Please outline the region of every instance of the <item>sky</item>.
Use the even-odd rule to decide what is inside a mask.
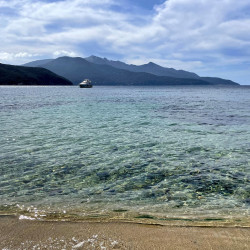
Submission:
[[[56,58],[64,55],[85,57],[94,55],[133,64],[144,64],[151,61],[166,67],[171,67],[191,71],[203,76],[215,76],[233,80],[241,84],[250,84],[250,0],[103,0],[0,0],[0,63],[13,64],[18,65],[39,59]]]

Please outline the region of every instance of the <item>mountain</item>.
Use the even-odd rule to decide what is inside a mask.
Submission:
[[[118,61],[114,61],[103,58],[97,57],[92,55],[92,56],[83,59],[96,64],[100,64],[109,65],[116,68],[128,70],[134,72],[144,72],[152,74],[159,76],[165,76],[179,78],[185,78],[198,79],[199,77],[197,74],[190,72],[182,70],[175,70],[177,69],[163,67],[152,62],[150,62],[147,64],[136,66],[138,65],[129,64],[131,65]]]
[[[232,81],[219,78],[209,77],[201,77],[194,73],[181,70],[177,70],[170,68],[165,68],[156,64],[151,62],[140,66],[126,64],[126,63],[118,61],[114,61],[103,58],[92,56],[86,58],[76,57],[75,58],[64,56],[66,57],[60,57],[56,59],[50,59],[35,61],[24,65],[29,66],[36,66],[45,68],[55,73],[68,79],[75,84],[79,84],[83,79],[88,78],[96,85],[221,85],[225,86],[240,85]]]
[[[45,64],[53,60],[54,59],[45,59],[41,60],[38,60],[27,63],[22,66],[33,67],[38,67],[43,64]]]
[[[49,71],[49,70],[42,68],[33,68],[21,66],[8,65],[0,63],[0,85],[72,85],[72,83],[68,80]]]
[[[238,84],[237,84],[234,82],[233,81],[220,78],[214,77],[200,77],[200,79],[201,79],[208,82],[213,84],[216,85],[240,85]]]
[[[106,58],[101,58],[96,56],[92,56],[85,58],[88,61],[97,64],[101,64],[108,65],[112,66],[116,68],[128,70],[134,72],[145,72],[160,76],[168,76],[170,77],[181,78],[198,79],[203,80],[215,85],[240,85],[232,81],[215,77],[201,77],[195,73],[182,70],[178,70],[171,68],[163,67],[152,62],[150,62],[147,64],[136,66],[138,65],[127,64],[123,62],[119,61],[115,61],[109,60]]]
[[[66,57],[60,57],[49,62],[39,66],[49,70],[69,80],[75,84],[79,84],[83,79],[87,78],[91,79],[94,85],[213,85],[213,84],[203,80],[197,79],[188,79],[176,78],[164,76],[159,76],[148,73],[142,72],[134,72],[126,70],[113,67],[109,65],[99,64],[92,63],[82,58],[78,57],[74,58],[65,56]]]

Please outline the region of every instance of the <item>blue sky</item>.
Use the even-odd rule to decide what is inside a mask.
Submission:
[[[15,0],[0,0],[0,63],[19,64],[38,59],[53,58],[65,55],[86,57],[90,55],[94,55],[135,64],[142,64],[152,61],[163,66],[192,71],[202,76],[217,76],[233,80],[242,84],[250,84],[250,0],[244,0],[139,0]]]

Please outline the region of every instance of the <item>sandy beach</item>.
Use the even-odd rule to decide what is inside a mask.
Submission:
[[[16,216],[2,216],[0,219],[0,248],[3,249],[176,249],[210,249],[236,250],[249,249],[250,243],[250,228],[206,227],[177,227],[117,222],[63,222],[19,220]]]

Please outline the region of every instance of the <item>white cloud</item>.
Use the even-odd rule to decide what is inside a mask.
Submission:
[[[13,57],[13,55],[9,53],[5,52],[0,52],[0,60],[3,61],[7,61],[12,59]]]
[[[32,54],[25,52],[11,53],[0,51],[0,61],[8,63],[9,62],[15,61],[21,59],[26,58],[24,59],[35,57],[40,55],[38,54]]]
[[[74,52],[73,51],[59,50],[60,51],[56,51],[53,53],[54,57],[66,56],[75,57],[78,55]]]

